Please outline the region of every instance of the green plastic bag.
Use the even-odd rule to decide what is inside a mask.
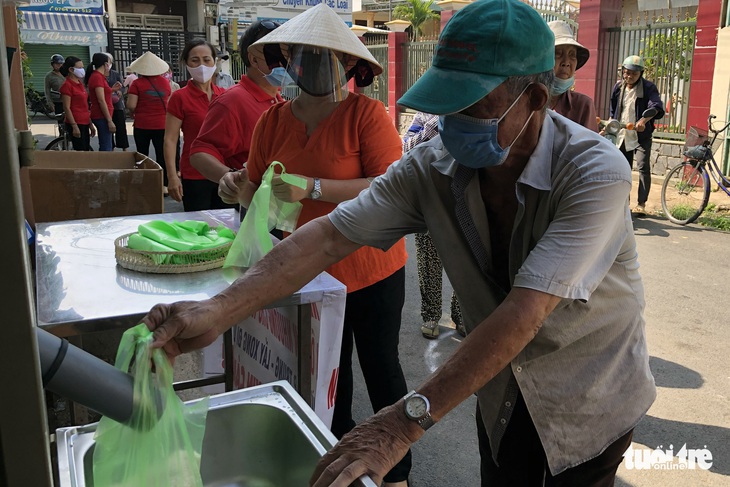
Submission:
[[[203,487],[200,472],[200,459],[208,407],[207,398],[189,406],[183,404],[174,392],[172,384],[173,370],[161,349],[151,349],[152,334],[143,323],[124,332],[117,354],[115,367],[134,376],[134,407],[131,419],[127,424],[121,424],[107,417],[102,418],[96,430],[93,463],[94,487]]]
[[[267,169],[263,175],[261,184],[256,191],[224,264],[224,267],[251,267],[272,249],[273,245],[269,232],[275,228],[288,232],[294,231],[302,206],[299,202],[291,203],[280,200],[273,196],[271,183],[277,167],[281,168],[281,177],[284,182],[305,189],[307,179],[286,173],[285,165],[275,160]]]

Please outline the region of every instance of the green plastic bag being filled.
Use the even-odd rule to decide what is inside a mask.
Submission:
[[[96,430],[93,463],[94,487],[203,487],[200,472],[200,459],[208,406],[207,398],[190,406],[184,405],[174,392],[172,384],[173,373],[172,368],[161,349],[151,349],[152,334],[143,323],[124,332],[117,354],[115,366],[122,371],[131,373],[134,378],[134,406],[131,420],[125,425],[108,418],[102,418]]]
[[[273,245],[269,232],[275,228],[288,232],[293,232],[302,207],[300,202],[291,203],[280,200],[273,195],[271,183],[277,167],[281,168],[281,177],[284,182],[305,189],[307,179],[286,173],[284,165],[278,161],[274,161],[263,174],[261,185],[257,189],[226,259],[223,267],[251,267],[272,249]]]

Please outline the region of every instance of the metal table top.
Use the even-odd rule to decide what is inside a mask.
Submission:
[[[92,219],[38,224],[36,237],[37,318],[39,327],[63,337],[133,326],[156,304],[208,298],[220,292],[244,272],[239,269],[228,269],[225,276],[222,269],[183,274],[148,274],[124,269],[115,263],[114,241],[118,236],[137,231],[138,225],[154,220],[176,221],[191,220],[203,220],[214,226],[221,224],[235,230],[239,228],[238,213],[231,209]],[[296,293],[271,305],[277,307],[302,304],[320,301],[325,292],[344,291],[346,287],[327,273],[322,273]]]

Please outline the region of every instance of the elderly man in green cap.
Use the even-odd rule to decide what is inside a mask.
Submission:
[[[633,431],[655,398],[655,385],[649,368],[643,316],[644,297],[628,204],[632,176],[620,153],[603,137],[545,109],[553,76],[554,42],[550,28],[533,8],[516,0],[478,0],[456,13],[442,32],[432,66],[398,103],[439,117],[439,136],[413,149],[355,199],[341,204],[331,213],[300,228],[231,287],[208,301],[156,306],[144,320],[170,356],[207,345],[228,327],[275,299],[294,292],[328,266],[365,244],[386,249],[406,234],[430,230],[438,252],[459,299],[468,335],[458,350],[429,379],[392,406],[383,409],[348,433],[320,462],[312,477],[312,486],[347,486],[363,473],[378,481],[426,431],[471,394],[478,393],[477,427],[482,463],[482,486],[611,486]]]

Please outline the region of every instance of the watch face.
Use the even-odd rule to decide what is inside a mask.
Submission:
[[[421,396],[414,396],[409,398],[405,405],[406,412],[410,417],[415,419],[419,419],[426,415],[428,411],[428,406],[425,399]]]

